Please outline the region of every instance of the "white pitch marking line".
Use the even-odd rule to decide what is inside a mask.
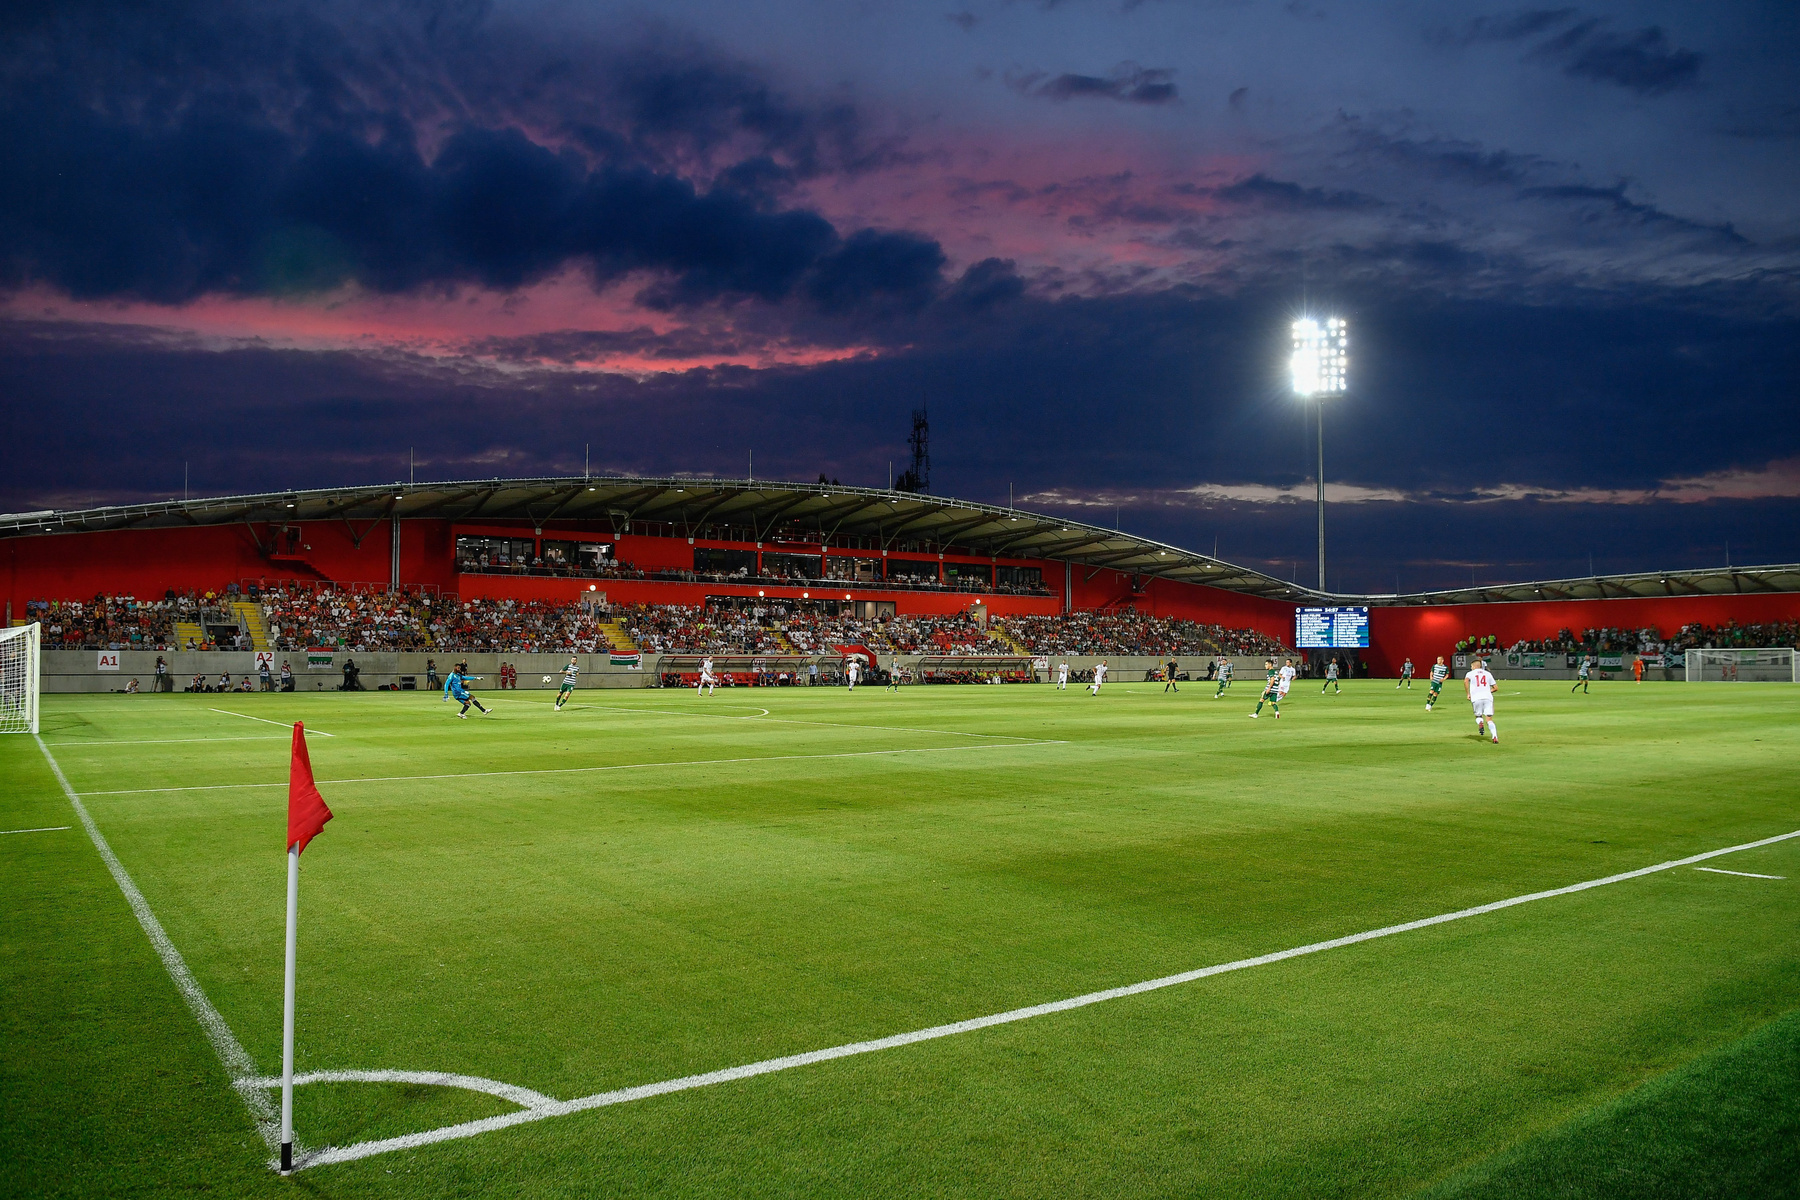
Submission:
[[[53,773],[90,838],[176,986],[235,1084],[242,1080],[259,1076],[254,1062],[210,1001],[160,924],[142,894],[111,849],[41,737],[34,736]],[[260,1092],[242,1094],[261,1135],[271,1151],[280,1143],[277,1115],[268,1097]]]
[[[1697,867],[1696,870],[1745,877],[1775,880],[1785,880],[1786,877],[1764,874],[1727,870],[1718,868],[1702,867]]]
[[[62,826],[60,827],[45,827],[8,830],[0,831],[0,836],[16,834],[67,830],[73,828],[68,826]]]
[[[283,722],[215,708],[211,708],[208,710],[225,715],[230,715],[250,720],[289,728],[293,728],[293,723]],[[307,729],[308,734],[324,737],[332,737],[336,735],[313,729]]]
[[[257,735],[240,737],[127,740],[69,741],[50,743],[57,748],[72,749],[79,749],[90,746],[165,744],[188,744],[272,740],[283,741],[288,740],[277,735]]]
[[[575,768],[550,768],[385,777],[372,777],[316,780],[319,784],[334,785],[363,784],[381,782],[411,782],[490,777],[603,772],[644,769],[845,758],[1031,748],[1039,746],[1068,745],[1066,741],[1046,741],[1020,743],[996,743],[963,746],[912,748],[809,754],[757,756],[715,759],[601,765]],[[286,782],[273,783],[243,783],[95,791],[84,793],[90,797],[237,789],[288,787]]]
[[[535,1109],[558,1104],[554,1098],[532,1090],[498,1081],[448,1072],[385,1070],[339,1070],[304,1073],[293,1078],[295,1087],[316,1083],[401,1083],[453,1087],[490,1094],[528,1109]],[[241,1090],[266,1090],[282,1087],[282,1079],[277,1076],[238,1079],[234,1085]]]
[[[934,734],[978,738],[1023,740],[1023,735],[1000,735],[959,731],[949,731],[919,727],[896,727],[849,723],[815,721],[787,718],[765,718],[745,717],[705,712],[692,712],[659,708],[640,709],[594,704],[583,705],[587,709],[613,711],[635,714],[651,714],[731,720],[797,724],[808,726]]]
[[[1559,888],[1545,890],[1422,919],[1046,1003],[856,1043],[750,1063],[741,1066],[610,1091],[419,1133],[317,1150],[296,1158],[296,1169],[353,1161],[385,1153],[468,1137],[511,1126],[647,1098],[694,1089],[946,1037],[1053,1014],[1403,933],[1646,876],[1722,856],[1800,837],[1796,831]]]

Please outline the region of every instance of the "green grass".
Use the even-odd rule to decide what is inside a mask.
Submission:
[[[1423,692],[1358,681],[1325,698],[1301,683],[1280,720],[1246,721],[1254,689],[1109,685],[1101,698],[1037,687],[731,691],[718,694],[592,691],[553,716],[547,692],[509,694],[492,717],[460,721],[432,695],[47,697],[44,739],[228,1025],[266,1073],[280,1066],[284,788],[286,766],[285,730],[210,710],[307,722],[321,787],[337,815],[303,861],[299,1070],[383,1068],[463,1072],[570,1098],[1001,1011],[1543,890],[1799,829],[1800,688],[1752,686],[1502,684],[1500,747],[1479,742],[1460,698],[1423,712]],[[1608,1173],[1653,1156],[1660,1181],[1640,1195],[1711,1195],[1724,1158],[1773,1163],[1794,1108],[1760,1104],[1765,1137],[1724,1138],[1710,1125],[1762,1030],[1800,1007],[1800,838],[1707,864],[1786,877],[1778,882],[1682,869],[1017,1024],[272,1178],[250,1119],[81,829],[0,837],[0,1193],[87,1195],[367,1195],[1168,1196],[1609,1195]],[[511,1111],[493,1097],[443,1088],[358,1084],[299,1088],[295,1126],[305,1145],[345,1145]],[[77,823],[34,742],[0,738],[0,829]],[[1792,1182],[1777,1166],[1729,1178]]]

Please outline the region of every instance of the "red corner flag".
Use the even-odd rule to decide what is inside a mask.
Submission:
[[[319,833],[332,816],[315,784],[302,723],[294,724],[290,775],[287,847],[302,852],[309,841]]]

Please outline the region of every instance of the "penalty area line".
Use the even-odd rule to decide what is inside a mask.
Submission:
[[[370,777],[316,780],[319,784],[339,786],[344,785],[395,782],[421,782],[456,779],[608,772],[645,769],[850,758],[1017,749],[1070,744],[1065,741],[1046,740],[1026,743],[993,743],[974,745],[805,754],[752,756],[703,760],[678,760],[659,762],[615,764],[568,768],[547,768],[384,777]],[[282,788],[289,786],[287,782],[271,782],[181,786],[85,792],[90,797],[239,789]]]
[[[0,831],[0,836],[39,832],[62,831],[71,829],[73,827],[65,826],[59,827],[44,827],[8,830]]]
[[[576,1099],[532,1105],[520,1111],[413,1134],[315,1150],[295,1160],[296,1169],[341,1163],[473,1136],[503,1128],[662,1095],[681,1092],[971,1032],[1063,1012],[1400,934],[1613,884],[1800,837],[1796,831],[1554,889],[1540,891],[1452,912],[1046,1003],[864,1041],[746,1064],[741,1066],[600,1093]]]
[[[1764,874],[1729,870],[1707,867],[1696,867],[1695,870],[1744,877],[1774,880],[1785,880],[1786,877]]]
[[[143,895],[105,839],[42,738],[33,735],[48,764],[78,818],[178,990],[239,1091],[263,1140],[272,1151],[277,1147],[280,1137],[276,1112],[270,1099],[259,1091],[246,1091],[241,1083],[259,1077],[256,1065],[207,996],[153,913]]]
[[[244,719],[275,725],[292,729],[293,723],[283,722],[216,708],[211,708],[208,710],[225,715],[230,715]],[[336,735],[313,729],[307,729],[309,734],[324,737],[332,737]]]

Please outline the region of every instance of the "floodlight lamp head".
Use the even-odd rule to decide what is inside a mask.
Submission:
[[[1322,322],[1312,318],[1301,318],[1293,323],[1290,369],[1294,394],[1303,399],[1347,391],[1347,324],[1342,318],[1331,318]]]

